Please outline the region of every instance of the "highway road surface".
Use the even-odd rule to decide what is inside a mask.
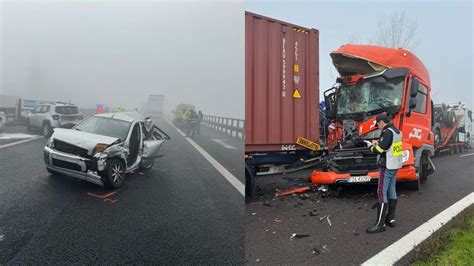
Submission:
[[[288,196],[274,199],[275,190],[307,184],[305,180],[312,171],[306,170],[291,174],[261,177],[257,177],[257,183],[263,191],[263,196],[246,204],[245,250],[246,264],[277,264],[342,265],[359,265],[462,198],[474,191],[474,150],[466,150],[463,154],[447,155],[432,159],[437,169],[422,186],[420,191],[412,191],[402,184],[397,185],[399,200],[396,216],[398,225],[394,228],[387,228],[386,232],[370,235],[364,231],[375,222],[375,211],[370,208],[376,201],[376,187],[365,185],[342,187],[340,191],[334,190],[327,194],[309,193],[308,198],[297,196]],[[293,233],[303,236],[290,240]]]
[[[122,188],[114,192],[87,182],[64,176],[51,176],[45,169],[42,151],[47,139],[40,138],[13,146],[4,146],[21,139],[0,139],[0,264],[113,264],[117,263],[162,264],[242,264],[244,256],[244,197],[208,160],[169,123],[162,119],[158,125],[173,138],[164,144],[162,151],[165,156],[157,160],[152,171],[145,173],[138,172],[128,175]],[[203,127],[200,135],[193,140],[233,175],[243,181],[243,142]],[[15,126],[5,133],[24,133]]]

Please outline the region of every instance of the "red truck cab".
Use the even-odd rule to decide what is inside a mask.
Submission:
[[[366,45],[356,45],[349,44],[341,46],[338,50],[331,53],[333,63],[340,75],[335,86],[324,93],[326,102],[327,116],[331,123],[328,129],[327,142],[329,153],[326,159],[326,166],[321,170],[314,171],[311,177],[312,183],[323,184],[348,183],[365,183],[376,181],[379,177],[376,154],[371,153],[364,142],[379,138],[381,130],[376,127],[375,116],[380,113],[387,113],[391,118],[394,125],[401,130],[403,137],[403,166],[397,174],[397,180],[410,181],[413,188],[418,190],[421,182],[426,180],[428,175],[434,171],[434,166],[430,159],[434,152],[434,134],[432,130],[432,114],[431,87],[428,71],[422,62],[412,53],[407,50]]]

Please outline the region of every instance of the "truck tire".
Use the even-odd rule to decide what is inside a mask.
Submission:
[[[420,165],[419,176],[420,182],[426,182],[428,178],[428,166],[429,168],[428,155],[425,153],[424,153],[421,158]]]
[[[126,167],[124,161],[118,158],[113,158],[108,161],[106,170],[103,172],[103,176],[104,185],[109,188],[114,189],[116,189],[122,186],[126,171],[125,167]]]
[[[420,189],[421,185],[421,177],[418,177],[417,179],[413,181],[409,181],[408,184],[408,188],[412,190],[417,191]]]
[[[441,133],[439,128],[438,127],[435,131],[435,148],[441,141]]]
[[[246,167],[245,172],[246,181],[245,186],[245,196],[247,199],[251,199],[255,197],[256,191],[255,178],[253,174],[252,175],[251,170]]]
[[[46,123],[43,123],[42,129],[43,135],[45,138],[49,138],[52,134],[52,128],[48,122],[44,122]]]

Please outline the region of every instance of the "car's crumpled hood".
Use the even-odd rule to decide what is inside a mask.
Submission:
[[[84,148],[88,150],[88,154],[91,155],[95,147],[98,143],[110,145],[118,140],[118,138],[111,137],[100,135],[90,133],[71,129],[55,128],[51,138],[57,139],[68,143],[76,146]]]

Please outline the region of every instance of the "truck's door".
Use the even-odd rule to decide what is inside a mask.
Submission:
[[[410,94],[407,95],[406,108],[405,116],[404,116],[402,128],[404,141],[407,141],[415,147],[419,147],[424,144],[434,145],[434,134],[432,133],[431,120],[432,110],[430,102],[431,101],[430,96],[428,92],[427,86],[419,82],[418,90],[415,97],[410,97]],[[411,98],[416,99],[416,106],[410,110],[409,103]],[[412,78],[412,83],[415,78]]]

